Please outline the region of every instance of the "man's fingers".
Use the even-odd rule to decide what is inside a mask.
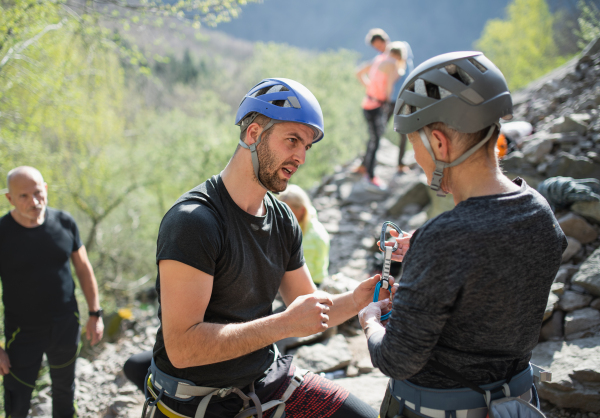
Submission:
[[[328,295],[324,294],[318,294],[314,296],[317,298],[317,302],[319,302],[319,303],[332,306],[333,305],[333,301],[332,300]]]

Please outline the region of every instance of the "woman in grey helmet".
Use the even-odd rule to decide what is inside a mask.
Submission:
[[[395,109],[394,126],[396,131],[408,135],[417,161],[426,173],[430,186],[440,196],[451,194],[457,207],[430,220],[410,237],[400,239],[394,260],[403,262],[403,270],[393,302],[391,317],[385,326],[380,322],[381,310],[386,308],[385,301],[370,304],[358,314],[366,334],[373,364],[392,379],[381,411],[381,418],[399,416],[486,418],[488,404],[480,393],[488,391],[493,399],[503,397],[502,384],[508,383],[510,395],[537,404],[537,395],[532,384],[531,351],[537,342],[548,295],[566,244],[566,239],[545,199],[519,177],[511,181],[501,172],[495,150],[500,119],[511,119],[512,101],[505,79],[499,69],[480,52],[454,52],[435,57],[421,64],[409,76],[399,94]]]

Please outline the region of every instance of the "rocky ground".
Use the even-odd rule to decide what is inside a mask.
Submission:
[[[581,202],[555,214],[570,243],[550,294],[539,343],[534,351],[532,362],[552,370],[553,382],[539,384],[538,388],[546,415],[552,418],[598,418],[600,408],[600,202]],[[434,197],[410,153],[407,157],[412,170],[399,176],[396,172],[397,148],[384,138],[377,156],[378,164],[376,173],[388,186],[387,190],[373,190],[362,178],[351,173],[351,169],[358,161],[339,167],[313,191],[313,202],[319,214],[319,218],[331,235],[330,276],[322,285],[325,290],[336,294],[351,289],[361,280],[380,270],[381,258],[376,246],[382,222],[390,219],[407,231],[418,228],[430,217],[452,208],[452,198],[439,199]],[[548,177],[600,178],[600,44],[592,46],[581,56],[516,96],[515,119],[529,121],[534,125],[534,133],[520,140],[520,149],[506,157],[501,166],[511,176],[521,175],[532,187]],[[130,355],[151,348],[158,325],[154,310],[134,310],[133,319],[122,321],[122,335],[113,343],[104,343],[96,352],[78,360],[78,380],[77,393],[80,417],[139,417],[144,397],[123,376],[122,365]],[[323,334],[303,339],[289,339],[279,343],[281,352],[294,353],[296,364],[331,378],[378,409],[388,379],[371,365],[364,336],[355,318]],[[49,389],[43,389],[34,401],[32,416],[51,416]]]

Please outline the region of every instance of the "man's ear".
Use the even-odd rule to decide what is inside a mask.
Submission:
[[[251,145],[255,143],[258,139],[259,134],[262,132],[262,128],[258,123],[254,122],[250,124],[246,130],[246,133],[244,141],[247,145]]]
[[[450,162],[450,158],[451,142],[449,138],[440,130],[433,130],[431,133],[431,140],[430,142],[435,155],[438,160],[446,162]]]
[[[5,193],[5,197],[6,197],[10,204],[14,206],[13,201],[12,203],[11,197],[9,193]]]

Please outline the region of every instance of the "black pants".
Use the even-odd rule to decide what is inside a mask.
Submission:
[[[139,388],[142,393],[145,393],[144,388],[146,383],[145,380],[149,368],[151,364],[152,354],[153,356],[152,350],[148,350],[130,357],[124,365],[123,369],[125,376]]]
[[[11,364],[10,373],[5,376],[3,382],[4,388],[5,416],[13,418],[26,418],[30,407],[31,397],[42,362],[44,352],[48,359],[52,384],[53,412],[53,418],[72,418],[77,414],[74,402],[75,388],[75,363],[79,351],[80,329],[78,313],[74,312],[54,319],[43,327],[20,327],[8,322],[5,323],[6,350]]]
[[[403,162],[403,158],[406,150],[407,134],[399,134],[399,154],[398,165],[400,166],[404,165]],[[387,105],[386,125],[392,117],[394,113],[395,103],[390,101]]]
[[[387,118],[387,105],[385,104],[380,107],[370,110],[363,109],[364,115],[367,123],[369,135],[369,140],[367,146],[366,153],[362,164],[366,167],[367,173],[371,179],[374,177],[374,172],[376,161],[376,153],[379,146],[380,139],[384,132]]]

